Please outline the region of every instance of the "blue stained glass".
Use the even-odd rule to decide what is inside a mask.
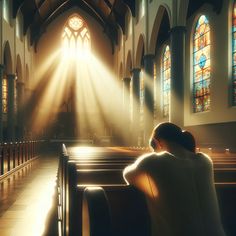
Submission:
[[[235,93],[236,87],[235,89],[236,81],[236,1],[234,1],[232,16],[232,68],[232,87],[232,105],[236,106],[236,91]]]
[[[161,62],[162,66],[161,67],[162,85],[162,102],[163,112],[163,116],[166,117],[169,115],[170,94],[171,80],[170,81],[171,71],[170,50],[168,45],[167,45],[164,50],[163,54],[162,55]]]
[[[206,56],[203,54],[202,54],[199,59],[199,65],[201,69],[204,68],[204,67],[206,63]]]

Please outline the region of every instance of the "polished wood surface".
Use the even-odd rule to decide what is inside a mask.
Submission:
[[[43,155],[30,163],[26,166],[2,180],[0,183],[0,236],[38,236],[43,235],[43,233],[47,228],[48,214],[52,205],[53,199],[53,195],[55,194],[56,178],[58,163],[57,155]]]

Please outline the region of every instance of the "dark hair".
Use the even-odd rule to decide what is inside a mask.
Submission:
[[[196,144],[194,136],[188,131],[182,131],[182,146],[188,150],[192,152],[195,152],[196,146]]]
[[[195,146],[196,148],[195,140],[192,134],[188,131],[182,131],[182,129],[178,126],[172,123],[168,122],[164,122],[157,125],[154,129],[149,143],[151,147],[155,150],[156,148],[156,144],[154,139],[161,139],[172,142],[176,143],[182,146],[189,151],[194,152],[195,152]]]
[[[156,126],[153,131],[152,134],[150,141],[150,146],[154,149],[156,149],[156,145],[154,139],[163,139],[165,140],[174,142],[179,143],[182,135],[182,131],[181,128],[174,124],[169,122],[164,122],[166,123],[161,123]]]

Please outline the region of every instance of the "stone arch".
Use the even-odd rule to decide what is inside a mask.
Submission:
[[[164,19],[164,17],[168,16],[169,26],[171,21],[169,10],[169,9],[165,7],[167,6],[161,5],[158,9],[154,22],[150,39],[149,48],[150,55],[151,54],[155,54],[156,46],[158,39],[159,34],[161,29],[161,25]],[[166,30],[168,30],[167,28]]]
[[[8,41],[6,41],[3,48],[4,48],[3,53],[3,62],[5,69],[5,73],[7,74],[11,74],[12,72],[13,67],[12,62],[12,57],[11,52],[10,45]]]
[[[144,42],[144,35],[142,34],[140,34],[137,46],[136,53],[136,60],[135,58],[136,65],[137,67],[141,67],[142,63],[142,59],[144,52],[145,45],[144,44],[145,40]]]
[[[129,51],[127,55],[126,63],[125,74],[126,77],[130,77],[131,72],[132,68],[132,64],[131,51]]]

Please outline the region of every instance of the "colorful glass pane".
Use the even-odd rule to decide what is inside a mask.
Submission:
[[[14,111],[16,115],[17,113],[18,109],[17,111],[18,107],[18,96],[17,83],[14,83]]]
[[[144,81],[143,70],[141,70],[140,75],[140,128],[142,129],[144,126]]]
[[[232,25],[232,68],[233,66],[232,71],[232,104],[234,106],[236,106],[236,2],[235,0],[233,8]]]
[[[7,113],[8,109],[8,89],[7,80],[6,76],[4,76],[2,82],[2,111],[3,113]]]
[[[210,78],[211,74],[210,55],[210,29],[209,22],[206,16],[202,14],[198,20],[195,29],[193,41],[193,108],[194,112],[199,112],[206,111],[210,110],[210,85],[211,83]]]
[[[3,0],[3,17],[8,23],[9,21],[9,0]]]
[[[153,71],[154,87],[154,121],[157,121],[157,85],[156,87],[157,79],[157,65],[155,62],[153,65]]]
[[[171,80],[170,82],[171,74],[171,58],[169,46],[167,45],[164,50],[162,57],[161,75],[162,79],[162,90],[163,100],[162,98],[163,115],[164,117],[168,117],[169,115],[170,95],[170,88]]]

